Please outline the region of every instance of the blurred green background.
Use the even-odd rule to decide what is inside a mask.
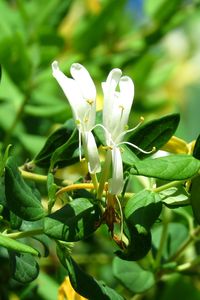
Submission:
[[[170,113],[177,112],[181,113],[181,122],[176,135],[189,142],[196,138],[200,131],[200,105],[199,101],[200,81],[200,2],[195,0],[55,0],[0,0],[0,62],[2,70],[0,89],[0,141],[5,146],[10,143],[14,146],[12,150],[20,164],[32,159],[45,142],[47,136],[58,126],[71,117],[71,111],[67,101],[51,74],[51,64],[55,59],[59,61],[60,67],[68,76],[70,65],[76,61],[87,67],[98,89],[98,109],[102,108],[102,99],[101,82],[105,80],[110,70],[116,67],[122,69],[124,74],[131,76],[135,84],[135,97],[130,120],[130,124],[137,124],[141,115],[145,117],[145,121]],[[113,277],[110,262],[113,251],[110,247],[110,243],[106,230],[90,240],[79,244],[76,248],[77,261],[81,263],[85,269],[131,299],[132,295],[121,287]],[[32,283],[28,292],[13,282],[4,284],[4,269],[0,270],[1,283],[4,287],[8,285],[13,294],[10,299],[19,299],[15,294],[18,289],[21,294],[20,299],[54,299],[57,289],[63,278],[64,271],[59,268],[53,253],[51,259],[44,259],[41,263],[44,269],[36,283]],[[137,299],[177,299],[177,295],[181,295],[181,299],[200,299],[200,284],[197,277],[192,281],[188,278],[176,277],[168,283],[162,286],[162,290],[151,291],[144,297]],[[35,290],[39,282],[39,286],[36,298]],[[91,252],[94,257],[91,261]]]

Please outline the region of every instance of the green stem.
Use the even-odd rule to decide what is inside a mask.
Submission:
[[[166,208],[164,208],[163,215],[163,226],[160,241],[158,249],[156,256],[154,265],[155,269],[158,269],[160,266],[160,264],[163,252],[164,247],[166,242],[168,231],[168,226],[170,219],[170,214],[169,216],[170,211]]]
[[[90,174],[92,181],[93,184],[96,191],[98,191],[98,182],[97,178],[96,173],[94,174]]]
[[[21,172],[22,177],[26,179],[36,181],[34,182],[46,183],[47,179],[47,177],[48,176],[39,174],[28,172],[20,168],[19,167],[20,174]],[[72,182],[68,180],[58,180],[59,184],[63,186],[70,185],[72,184]]]
[[[112,155],[111,157],[111,150],[107,150],[106,156],[102,171],[100,180],[98,189],[97,198],[97,199],[101,199],[104,189],[105,183],[108,179],[110,170]]]
[[[173,187],[181,185],[186,181],[184,180],[180,180],[182,181],[173,181],[163,185],[159,187],[155,188],[151,191],[156,192],[158,193],[170,188]]]
[[[5,234],[5,236],[13,239],[18,239],[26,237],[30,237],[35,235],[39,235],[43,233],[43,229],[41,228],[37,228],[39,229],[28,230],[30,231],[17,232]]]
[[[38,182],[45,183],[47,180],[47,176],[38,174],[25,171],[20,168],[19,170],[20,170],[21,175],[23,178],[32,180]]]
[[[199,264],[200,260],[200,256],[196,257],[193,261],[189,262],[187,262],[178,266],[176,266],[178,267],[174,270],[180,272],[185,271],[194,267]]]
[[[169,260],[169,261],[173,261],[177,259],[182,253],[190,244],[196,240],[196,239],[200,234],[200,226],[198,226],[194,231],[186,240],[181,246],[178,250]]]

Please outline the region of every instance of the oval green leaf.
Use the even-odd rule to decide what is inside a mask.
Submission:
[[[100,219],[100,211],[98,206],[91,203],[88,199],[84,198],[77,198],[57,211],[45,217],[44,222],[44,232],[49,236],[55,239],[62,240],[69,242],[77,241],[87,237],[93,233],[97,229],[97,225]]]
[[[167,142],[175,132],[178,126],[180,119],[180,115],[178,114],[171,114],[155,120],[151,121],[138,128],[129,138],[129,142],[130,142],[136,145],[142,149],[146,151],[151,151],[155,146],[158,151],[163,145],[167,143]],[[136,149],[132,148],[131,148],[134,153],[140,158],[147,157],[147,154],[145,154]]]
[[[178,154],[176,155],[171,155],[164,157],[152,159],[149,158],[145,160],[136,162],[133,167],[130,171],[131,174],[136,175],[143,175],[148,177],[152,177],[164,180],[184,180],[189,179],[198,173],[200,166],[200,162],[191,155]]]
[[[75,127],[73,120],[69,120],[66,124],[55,131],[47,138],[46,142],[43,147],[33,160],[33,163],[40,167],[47,168],[49,168],[50,164],[51,158],[54,152],[56,152],[55,157],[53,161],[54,164],[59,161],[59,156],[63,155],[63,151],[65,151],[65,160],[62,156],[62,161],[64,160],[68,161],[68,164],[70,164],[69,160],[72,158],[73,154],[76,149],[78,145],[78,134],[73,134]],[[65,144],[64,148],[59,148]]]
[[[31,254],[15,253],[11,252],[10,254],[10,258],[11,272],[13,278],[19,282],[23,284],[26,284],[34,280],[38,276],[39,272],[39,265]]]
[[[124,286],[132,292],[135,293],[142,293],[149,289],[150,288],[155,284],[155,280],[154,275],[152,272],[142,269],[136,262],[130,262],[122,260],[121,259],[116,257],[113,262],[113,271],[114,275],[121,283]]]
[[[127,222],[133,226],[141,226],[146,229],[145,230],[149,231],[158,218],[161,212],[162,208],[162,202],[160,197],[158,194],[148,190],[144,190],[140,192],[139,192],[129,199],[124,209],[124,215]]]
[[[14,157],[10,157],[7,162],[5,169],[5,188],[6,200],[7,204],[11,211],[21,218],[25,220],[34,221],[42,218],[46,214],[41,204],[40,199],[36,195],[36,194],[24,180],[21,176],[19,172],[15,162]]]
[[[123,300],[125,299],[104,283],[97,280],[83,271],[70,256],[66,257],[64,256],[65,250],[64,248],[63,251],[60,247],[57,249],[57,253],[60,260],[63,265],[67,270],[69,275],[70,281],[75,291],[79,294],[87,298],[87,299],[96,300]]]

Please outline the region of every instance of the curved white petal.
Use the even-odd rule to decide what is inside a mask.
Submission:
[[[117,144],[118,143],[119,143],[123,137],[124,136],[120,134],[124,131],[127,124],[128,124],[128,120],[132,105],[134,97],[134,86],[133,82],[131,78],[127,76],[123,76],[120,80],[119,85],[120,89],[118,101],[118,106],[120,109],[120,115],[118,121],[116,119],[115,122],[117,125],[113,133],[114,137],[113,138]],[[120,135],[119,140],[118,138],[116,138]]]
[[[71,65],[70,71],[72,76],[80,89],[83,100],[84,101],[85,113],[83,120],[85,130],[89,130],[93,127],[95,123],[96,111],[96,88],[92,79],[89,73],[85,67],[78,63],[75,63]]]
[[[109,74],[106,81],[102,83],[102,87],[104,95],[103,117],[103,124],[107,129],[109,132],[113,132],[112,131],[113,126],[115,126],[113,120],[112,115],[113,117],[113,111],[115,115],[116,99],[117,95],[116,90],[118,84],[121,76],[122,75],[122,71],[119,69],[113,69]],[[107,136],[106,135],[106,140],[109,141],[109,137]]]
[[[88,162],[88,169],[91,174],[97,173],[101,171],[101,167],[99,157],[97,146],[93,135],[91,131],[89,131],[83,133],[83,145],[86,158]]]
[[[109,192],[114,195],[117,195],[121,193],[123,188],[124,183],[123,180],[123,166],[121,153],[119,148],[115,147],[111,150],[112,152],[112,177],[109,181]]]
[[[134,97],[134,86],[133,82],[131,78],[127,76],[122,76],[119,83],[120,89],[120,100],[119,98],[120,105],[122,105],[124,109],[121,122],[124,123],[124,126],[127,125],[128,120],[130,112]]]
[[[122,73],[120,69],[113,69],[109,74],[106,81],[102,83],[102,87],[104,95],[104,101],[103,114],[103,118],[106,118],[108,114],[109,116],[110,111],[110,107],[111,109],[113,104],[116,90],[118,84]]]
[[[84,67],[79,64],[73,64],[71,68],[71,72],[74,78],[74,79],[66,77],[64,73],[60,71],[57,61],[54,61],[52,64],[53,75],[58,82],[64,93],[68,99],[73,112],[74,118],[79,121],[80,125],[79,127],[81,131],[89,130],[93,127],[95,123],[96,107],[95,99],[96,95],[96,90],[93,82],[88,72]],[[85,97],[89,97],[86,99]]]
[[[69,78],[59,69],[58,62],[56,61],[55,60],[52,64],[52,73],[54,77],[57,81],[64,93],[68,100],[73,112],[74,117],[76,120],[79,119],[78,109],[81,105],[82,101],[82,97],[79,89],[76,83],[73,79]]]
[[[77,83],[81,91],[82,95],[85,100],[91,100],[95,101],[96,97],[96,88],[92,79],[89,73],[85,67],[78,63],[73,63],[70,69],[71,74],[74,79]]]
[[[134,86],[133,82],[130,77],[126,76],[121,77],[122,73],[120,69],[113,69],[109,74],[106,82],[102,83],[102,86],[104,94],[103,122],[103,124],[107,129],[110,133],[113,141],[117,144],[122,140],[123,136],[122,132],[126,131],[125,130],[125,126],[127,125],[130,112],[133,101],[134,93]],[[107,134],[106,137],[107,145],[109,142],[109,137]],[[119,83],[119,91],[116,90]]]

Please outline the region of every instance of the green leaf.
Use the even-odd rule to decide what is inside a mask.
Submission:
[[[124,215],[127,227],[128,232],[127,236],[129,240],[129,244],[127,248],[123,251],[117,251],[116,254],[121,258],[125,260],[138,260],[142,258],[147,254],[151,247],[151,235],[150,230],[153,225],[156,221],[161,213],[162,205],[161,199],[158,194],[152,192],[147,190],[142,190],[142,191],[133,196],[131,199],[129,199],[124,209]]]
[[[69,242],[77,241],[85,238],[92,234],[97,228],[97,224],[100,218],[100,212],[99,208],[96,204],[92,204],[88,199],[82,198],[77,198],[57,211],[44,218],[44,232],[49,236],[55,239],[63,240]]]
[[[200,160],[200,134],[197,138],[197,139],[194,146],[193,155],[196,159]]]
[[[161,197],[162,201],[167,207],[171,208],[175,208],[187,205],[189,204],[189,193],[184,189],[185,188],[181,186],[179,187],[173,187],[165,190],[159,193],[160,197]]]
[[[39,284],[38,284],[37,288],[37,292],[39,296],[38,298],[44,300],[54,300],[58,298],[58,293],[59,285],[56,280],[55,276],[52,276],[51,272],[49,275],[45,271],[40,270],[40,272],[37,280]],[[37,299],[34,294],[33,298]],[[26,300],[26,298],[23,299]],[[29,294],[28,295],[29,297]]]
[[[63,167],[69,165],[71,165],[79,160],[79,152],[77,147],[78,145],[78,131],[75,129],[67,141],[62,145],[56,149],[53,153],[51,159],[50,168],[52,171],[54,167],[58,165],[58,166]]]
[[[142,190],[142,191],[136,194],[131,198],[128,201],[124,209],[124,215],[127,222],[133,226],[141,226],[146,229],[145,230],[149,231],[155,222],[158,218],[161,212],[162,208],[162,202],[160,197],[158,194],[148,190]]]
[[[146,151],[151,151],[155,146],[158,151],[163,145],[167,143],[167,142],[175,132],[179,123],[180,119],[180,115],[178,114],[171,114],[155,120],[153,120],[140,127],[130,136],[128,140],[132,143],[136,145]],[[147,157],[148,155],[143,153],[136,149],[132,148],[132,151],[140,158]]]
[[[20,228],[20,227],[22,223],[22,219],[20,218],[11,211],[10,212],[10,223],[11,229],[15,230]]]
[[[200,162],[192,156],[183,154],[178,154],[176,155],[171,155],[164,157],[153,159],[149,158],[145,160],[136,162],[132,169],[131,167],[130,173],[134,175],[145,175],[143,176],[158,178],[164,180],[185,180],[190,178],[197,174],[199,170],[200,166]]]
[[[130,166],[132,166],[136,163],[135,162],[139,161],[139,159],[133,151],[125,145],[123,145],[119,147],[122,149],[122,159],[124,163]]]
[[[131,261],[136,261],[141,259],[146,256],[149,251],[151,248],[151,234],[150,232],[145,230],[144,227],[140,226],[133,226],[132,224],[128,223],[127,222],[127,227],[126,234],[129,240],[129,244],[127,248],[123,251],[119,250],[114,253],[121,258],[121,259]]]
[[[39,254],[37,250],[27,245],[17,241],[13,239],[3,235],[0,235],[0,246],[7,248],[7,249],[12,250],[19,252],[29,253],[35,255],[39,256],[37,255]]]
[[[200,176],[197,177],[192,180],[192,181],[190,189],[190,201],[192,208],[195,219],[199,225],[200,223],[200,196],[199,198],[200,192]]]
[[[167,260],[177,252],[183,242],[187,239],[188,235],[188,231],[187,227],[183,224],[179,223],[170,223],[169,225],[168,223],[168,228],[166,242],[165,242],[162,254],[162,259]],[[153,228],[152,232],[152,236],[153,252],[159,248],[163,227],[162,225],[158,225],[158,226]]]
[[[136,262],[128,262],[120,259],[116,257],[113,262],[113,273],[114,275],[121,283],[123,285],[132,292],[135,293],[140,293],[144,292],[150,288],[155,284],[155,280],[154,275],[152,272],[142,269]]]
[[[91,300],[122,300],[125,299],[112,289],[108,287],[105,283],[98,281],[91,276],[81,270],[74,260],[69,256],[65,257],[64,252],[65,250],[60,247],[58,248],[57,249],[57,253],[60,260],[63,265],[67,270],[69,275],[70,281],[75,291],[79,294]]]
[[[47,257],[49,254],[50,242],[52,241],[44,234],[38,234],[31,237],[31,238],[40,242],[41,244],[42,245],[37,245],[38,251],[39,251],[41,256],[43,256]],[[41,230],[42,232],[43,224],[43,219],[38,220],[33,222],[23,220],[22,224],[20,228],[20,231],[24,231],[25,232],[33,230]]]
[[[32,221],[37,220],[45,216],[45,212],[42,206],[40,201],[35,192],[29,187],[21,176],[16,165],[14,157],[10,157],[7,162],[5,169],[5,189],[6,199],[9,209],[19,217],[26,220]]]
[[[73,136],[74,138],[73,142],[75,143],[76,140],[76,148],[74,143],[73,145],[71,137],[73,133],[75,126],[72,120],[69,120],[66,124],[55,131],[48,137],[46,142],[42,149],[40,151],[35,157],[33,160],[33,163],[40,167],[49,168],[52,155],[59,147],[67,143],[68,143],[66,148],[65,147],[65,151],[69,151],[68,155],[64,158],[69,161],[72,157],[72,156],[78,145],[78,137]],[[59,156],[55,153],[56,159],[51,163],[54,164],[58,161],[59,161]],[[71,146],[70,150],[66,149],[69,147]],[[67,142],[71,140],[71,143]],[[62,151],[61,154],[63,153]]]
[[[11,252],[10,255],[11,273],[13,278],[19,282],[25,284],[26,284],[34,280],[38,276],[39,272],[39,265],[31,254],[15,253]]]
[[[3,174],[6,163],[7,160],[9,156],[9,152],[11,145],[8,145],[6,149],[4,154],[1,153],[1,149],[2,150],[0,146],[0,178]]]

